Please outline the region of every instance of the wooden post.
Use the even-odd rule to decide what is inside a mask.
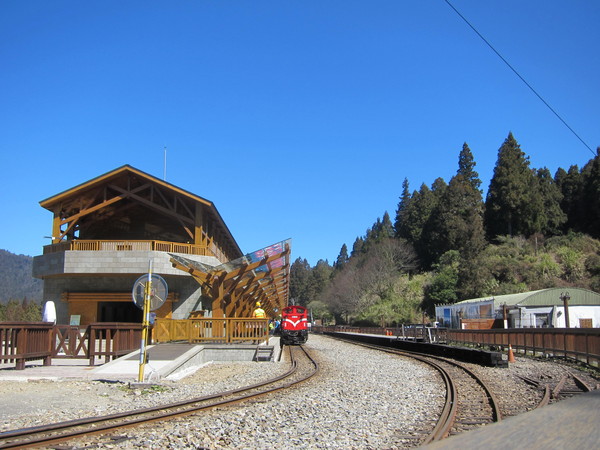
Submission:
[[[568,303],[570,299],[570,296],[568,292],[564,292],[566,293],[561,293],[560,297],[563,302],[564,307],[565,319],[565,326],[566,328],[570,328],[569,312],[568,307]]]

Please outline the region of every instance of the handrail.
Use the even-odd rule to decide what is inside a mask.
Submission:
[[[0,325],[0,342],[2,346],[0,350],[0,362],[15,362],[17,371],[25,368],[25,364],[27,360],[36,359],[43,359],[45,366],[51,365],[52,354],[51,347],[51,343],[53,327],[53,323],[35,322],[2,322]]]
[[[67,251],[158,251],[193,255],[212,256],[216,256],[221,253],[214,245],[210,246],[155,240],[77,240],[68,240],[57,243],[44,246],[43,251],[44,254],[57,253]]]
[[[520,351],[525,354],[540,355],[549,355],[574,359],[596,367],[600,366],[600,328],[514,328],[510,329],[472,330],[464,330],[448,329],[448,340],[460,344],[470,344],[490,346],[496,346],[504,348],[511,346],[513,350]]]
[[[244,318],[208,318],[186,319],[167,319],[157,318],[154,325],[153,336],[155,342],[186,341],[193,343],[232,343],[253,342],[257,343],[268,340],[268,319]]]
[[[462,345],[495,346],[506,350],[511,346],[513,350],[532,355],[549,355],[558,357],[571,358],[595,367],[600,367],[600,328],[525,328],[468,330],[424,327],[398,327],[394,328],[337,326],[317,326],[312,328],[312,332],[345,332],[387,335],[386,331],[391,331],[390,336],[401,338],[416,338],[423,336],[425,340],[452,343]]]
[[[96,358],[105,357],[105,362],[136,350],[140,349],[142,324],[136,323],[93,323],[82,329],[72,326],[56,325],[44,322],[0,322],[0,362],[15,363],[17,371],[25,368],[26,361],[32,360],[43,359],[46,366],[51,365],[52,358],[82,358],[89,359],[89,364],[94,366]]]

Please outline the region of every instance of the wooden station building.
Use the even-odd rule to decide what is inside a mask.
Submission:
[[[141,322],[142,312],[133,302],[132,291],[135,281],[147,272],[152,260],[152,272],[166,279],[169,293],[165,302],[155,313],[160,319],[182,319],[204,317],[249,317],[258,300],[269,316],[274,317],[288,302],[290,239],[244,255],[213,203],[200,197],[130,166],[125,165],[44,200],[39,204],[52,213],[52,243],[44,247],[43,254],[33,259],[33,276],[44,280],[44,300],[55,302],[58,323],[85,325],[96,322]]]

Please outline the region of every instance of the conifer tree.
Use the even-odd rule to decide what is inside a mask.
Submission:
[[[340,252],[334,265],[335,269],[337,270],[341,270],[347,263],[349,259],[348,253],[348,249],[345,243],[344,243],[341,248]]]
[[[407,178],[405,178],[402,184],[402,193],[400,199],[396,212],[396,217],[394,225],[395,235],[398,237],[402,237],[406,238],[407,236],[406,230],[404,229],[406,220],[406,211],[410,201],[411,201],[411,196],[409,190],[409,183]]]
[[[294,299],[298,304],[305,305],[313,299],[315,293],[312,291],[311,282],[311,272],[312,270],[307,260],[298,257],[292,264],[290,268],[290,297]]]
[[[566,216],[561,207],[562,193],[554,181],[549,170],[545,168],[537,170],[537,178],[538,186],[541,202],[541,206],[539,210],[535,212],[537,219],[537,228],[530,231],[539,232],[545,235],[557,235],[560,231],[562,226],[566,220]]]
[[[423,228],[436,204],[436,199],[434,194],[427,185],[422,184],[419,191],[414,191],[408,204],[403,214],[403,218],[402,225],[400,229],[399,237],[405,239],[414,246],[420,256],[421,239]]]
[[[562,194],[561,207],[562,211],[566,214],[567,219],[563,227],[563,231],[573,230],[578,231],[582,230],[581,226],[583,222],[582,204],[583,178],[581,173],[577,165],[571,165],[568,172],[561,168],[558,169],[554,177],[556,185],[560,190]]]
[[[425,227],[424,240],[426,245],[429,262],[434,263],[443,254],[451,250],[457,250],[463,258],[473,259],[485,247],[485,235],[483,225],[483,205],[481,193],[479,189],[480,181],[474,169],[475,163],[469,148],[465,143],[460,153],[457,173],[443,191],[442,195]]]
[[[583,230],[595,238],[600,238],[600,151],[600,147],[597,147],[597,156],[588,162],[582,171],[583,179],[583,189],[582,202],[585,207],[584,209],[585,213],[583,224]]]
[[[386,238],[390,238],[394,237],[395,234],[394,229],[389,213],[385,210],[381,224],[381,228],[379,234],[379,239]]]
[[[459,158],[457,174],[458,175],[462,176],[463,180],[468,183],[473,189],[473,190],[481,192],[480,189],[481,181],[478,174],[475,170],[475,164],[474,158],[470,149],[467,143],[465,142],[459,155]]]
[[[361,237],[357,237],[354,242],[351,254],[351,258],[357,256],[363,252],[364,243],[364,239]]]
[[[532,212],[528,205],[531,200],[531,188],[535,185],[532,171],[529,167],[529,160],[522,151],[514,136],[510,133],[500,148],[493,176],[490,183],[485,204],[485,226],[488,237],[493,238],[500,235],[511,235],[527,234]]]
[[[413,241],[409,240],[413,245],[424,267],[429,267],[436,259],[438,254],[435,248],[438,242],[437,230],[433,230],[432,220],[447,189],[445,181],[441,178],[437,178],[432,185],[431,190],[423,189],[416,201],[411,202],[411,211],[409,218]]]

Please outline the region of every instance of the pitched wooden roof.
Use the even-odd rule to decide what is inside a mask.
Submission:
[[[88,235],[99,234],[106,230],[105,224],[112,218],[111,226],[117,227],[133,220],[149,222],[166,234],[174,222],[187,231],[182,235],[180,231],[174,232],[172,240],[194,239],[194,227],[198,227],[200,220],[207,220],[211,225],[212,231],[217,230],[222,244],[230,249],[230,256],[234,258],[243,254],[213,202],[146,173],[129,165],[125,165],[41,201],[39,205],[55,214],[55,227],[53,234],[57,241],[67,236],[79,227]],[[206,217],[198,219],[197,205],[201,205],[201,214]],[[117,218],[121,223],[116,223]],[[101,237],[91,236],[96,239]]]

